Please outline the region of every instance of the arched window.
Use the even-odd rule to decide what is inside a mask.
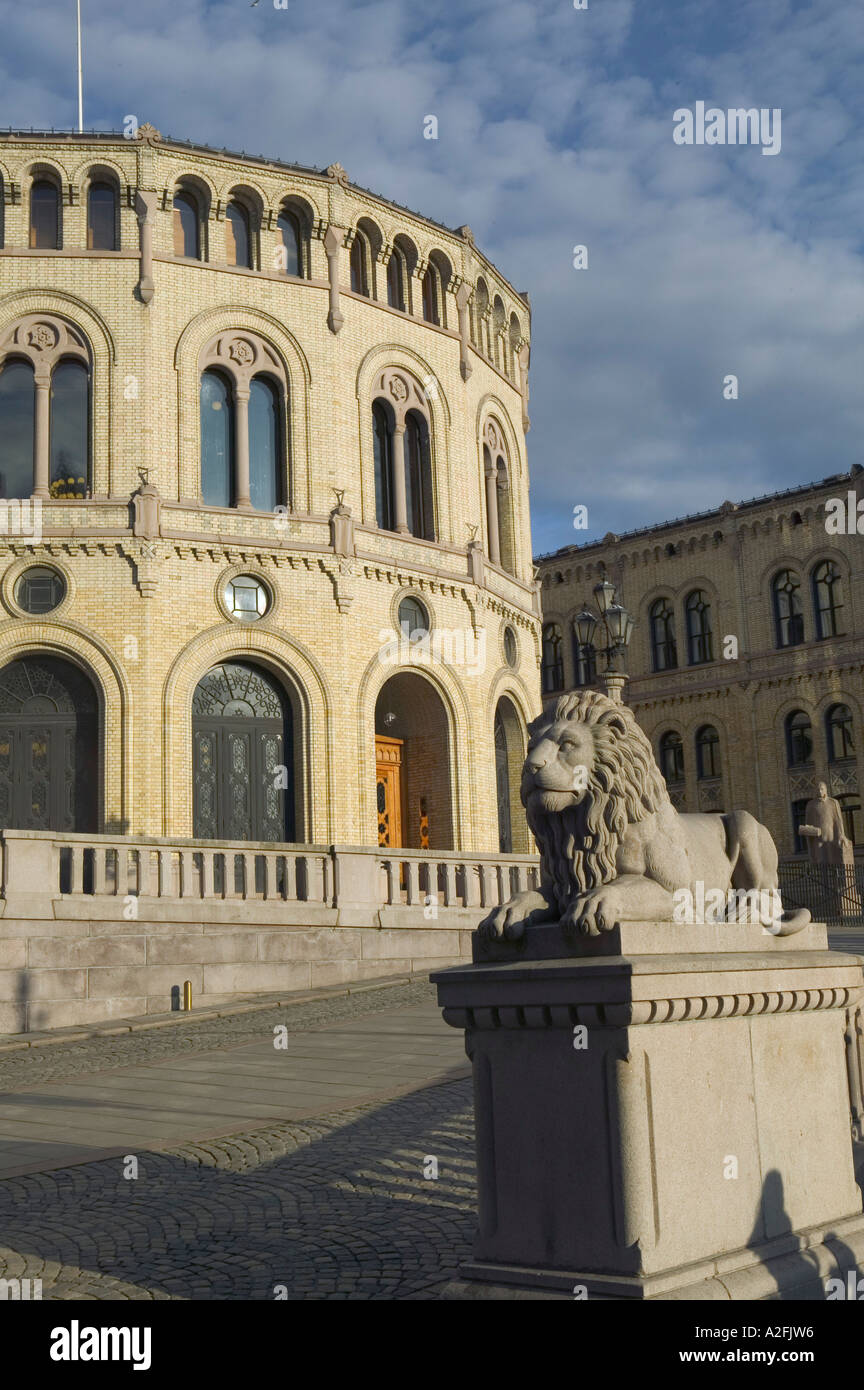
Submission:
[[[845,794],[838,797],[846,835],[853,845],[861,843],[864,836],[864,827],[862,827],[861,804],[861,798],[859,794]]]
[[[226,246],[226,260],[229,265],[252,269],[252,248],[249,211],[240,203],[233,199],[227,204],[225,224]]]
[[[664,596],[654,602],[649,610],[650,632],[653,671],[658,672],[676,668],[678,664],[674,624],[674,614],[670,600]]]
[[[561,628],[556,622],[549,622],[543,625],[542,634],[541,682],[542,692],[545,694],[564,689],[563,650]]]
[[[86,497],[89,473],[89,371],[81,361],[64,359],[57,364],[52,374],[50,400],[50,492],[52,497]]]
[[[200,259],[200,218],[198,205],[193,196],[186,192],[177,192],[173,199],[173,234],[174,256],[192,259]]]
[[[575,679],[575,684],[580,687],[589,686],[596,682],[597,651],[593,644],[581,644],[574,628],[573,635],[573,655]]]
[[[826,713],[826,737],[829,761],[834,762],[854,758],[855,754],[852,711],[846,704],[833,704]]]
[[[841,578],[838,566],[831,560],[820,562],[812,571],[812,584],[817,638],[822,639],[842,635],[840,612],[843,606],[842,597]]]
[[[788,715],[785,722],[787,749],[787,765],[791,767],[810,765],[813,759],[813,749],[812,726],[809,716],[803,711],[797,710]]]
[[[720,750],[720,741],[718,731],[714,726],[707,725],[701,727],[696,733],[697,776],[699,780],[714,779],[721,777]]]
[[[406,266],[404,254],[394,246],[387,267],[387,283],[388,303],[391,307],[404,312],[406,308],[405,292]]]
[[[781,570],[775,577],[772,584],[775,625],[776,645],[780,648],[790,647],[804,642],[803,614],[800,591],[800,579],[797,573],[789,569]]]
[[[659,747],[660,753],[660,767],[667,785],[675,785],[683,783],[685,779],[684,752],[682,740],[679,734],[674,731],[667,731],[661,738]]]
[[[358,230],[351,245],[350,256],[350,266],[351,288],[353,293],[369,297],[370,293],[369,260],[369,246],[364,234]]]
[[[388,408],[380,401],[374,401],[372,408],[375,478],[376,522],[378,527],[385,530],[395,530],[395,509],[393,491],[393,431],[392,420]]]
[[[59,189],[53,181],[46,179],[38,179],[32,184],[30,199],[30,247],[36,249],[57,249],[60,245]]]
[[[8,359],[0,369],[0,467],[0,495],[4,498],[26,498],[32,495],[34,484],[34,440],[35,390],[34,369],[29,361]]]
[[[264,376],[255,376],[250,384],[249,419],[250,498],[253,509],[272,511],[281,501],[280,474],[281,446],[280,413],[280,394],[276,384]]]
[[[280,239],[281,259],[280,268],[290,275],[299,277],[303,276],[302,239],[300,227],[297,217],[292,213],[283,211],[277,219],[277,228]]]
[[[437,268],[431,262],[427,267],[422,278],[422,298],[423,316],[426,321],[435,325],[440,325],[439,300],[439,280]]]
[[[406,418],[405,441],[406,506],[409,529],[414,536],[425,539],[434,539],[433,506],[428,441],[428,432],[425,421],[417,412],[411,411]]]
[[[475,339],[477,347],[487,357],[491,355],[489,349],[489,294],[485,281],[480,277],[477,282],[472,304],[475,327]]]
[[[227,507],[232,506],[234,483],[234,405],[229,381],[220,371],[208,370],[202,374],[200,393],[201,437],[201,486],[202,500],[209,505]]]
[[[493,301],[491,329],[492,333],[492,350],[490,354],[495,365],[500,370],[506,370],[506,361],[502,362],[502,352],[506,357],[506,349],[503,337],[503,333],[506,323],[506,317],[503,303],[500,297],[496,295]]]
[[[113,185],[106,181],[99,181],[91,184],[88,191],[87,210],[87,249],[102,250],[117,250],[116,227],[116,193]]]
[[[713,660],[713,647],[710,605],[704,591],[697,590],[690,593],[686,600],[685,607],[688,643],[688,665],[702,664]]]

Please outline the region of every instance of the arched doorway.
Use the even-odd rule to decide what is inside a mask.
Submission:
[[[11,662],[0,670],[0,828],[95,833],[98,827],[98,699],[90,679],[77,667],[58,657],[31,655]]]
[[[446,850],[454,848],[449,725],[443,701],[430,682],[415,673],[397,673],[386,681],[377,698],[375,716],[376,766],[376,799],[378,842],[381,847]]]
[[[512,701],[504,696],[497,703],[494,719],[494,737],[499,853],[529,853],[527,825],[519,794],[522,767],[525,753],[525,738],[522,722]]]
[[[196,838],[236,841],[294,841],[293,721],[290,704],[277,680],[266,670],[245,662],[224,662],[208,671],[198,684],[193,695],[193,833]]]

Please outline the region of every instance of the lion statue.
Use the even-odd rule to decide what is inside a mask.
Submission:
[[[745,810],[722,814],[680,814],[675,810],[648,740],[627,707],[591,690],[563,696],[531,724],[520,791],[528,823],[541,852],[541,888],[521,893],[490,913],[480,925],[480,937],[518,939],[533,925],[558,919],[565,934],[599,935],[622,921],[693,921],[680,911],[681,903],[713,900],[724,905],[700,920],[729,920],[728,904],[748,898],[751,917],[778,936],[800,931],[811,918],[805,909],[783,914],[778,892],[777,851],[768,829]]]

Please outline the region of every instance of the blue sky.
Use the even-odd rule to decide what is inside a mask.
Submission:
[[[535,550],[539,552],[845,471],[863,458],[864,411],[864,17],[860,0],[592,0],[579,12],[569,0],[460,0],[426,7],[413,0],[330,0],[325,4],[238,0],[81,0],[85,21],[85,125],[118,130],[129,113],[170,135],[319,166],[339,160],[355,181],[450,225],[470,224],[481,247],[533,304],[529,453]],[[74,0],[0,1],[0,125],[69,128],[75,121]],[[772,158],[749,146],[678,146],[672,141],[673,111],[700,101],[718,107],[781,108],[783,148]],[[574,533],[570,519],[575,504],[587,504],[590,529]],[[423,117],[433,112],[439,120],[438,142],[423,139]],[[731,372],[739,378],[739,399],[723,400],[723,378]],[[588,246],[588,270],[572,269],[573,246]]]

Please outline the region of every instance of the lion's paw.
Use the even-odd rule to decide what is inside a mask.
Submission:
[[[601,889],[578,899],[569,906],[562,919],[562,928],[566,934],[597,936],[614,928],[620,912],[620,905],[615,894]]]

